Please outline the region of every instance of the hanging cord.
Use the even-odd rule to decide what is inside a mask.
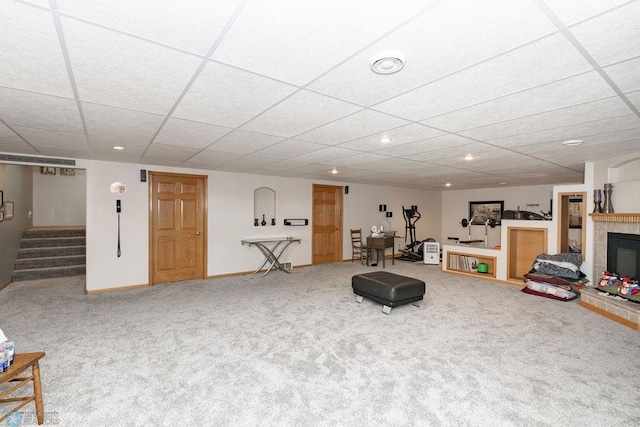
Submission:
[[[117,241],[117,257],[121,257],[121,251],[120,232],[120,213],[117,214],[118,220]]]

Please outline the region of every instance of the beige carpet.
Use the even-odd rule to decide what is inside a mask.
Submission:
[[[356,304],[350,286],[351,275],[381,269],[352,263],[332,264],[294,270],[295,274],[272,273],[264,278],[239,277],[159,285],[152,288],[85,296],[83,278],[14,283],[0,292],[0,326],[21,352],[44,350],[48,355],[41,361],[45,412],[63,426],[227,426],[366,426],[370,425],[585,426],[637,425],[640,408],[640,333],[579,307],[576,302],[559,302],[522,293],[515,287],[441,273],[438,266],[398,262],[386,270],[421,279],[427,283],[426,297],[419,309],[410,305],[393,309],[390,315],[382,314],[380,305],[367,301]]]

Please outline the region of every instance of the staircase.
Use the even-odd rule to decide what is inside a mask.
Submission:
[[[35,280],[48,278],[74,276],[86,274],[86,240],[84,227],[57,227],[55,228],[37,228],[26,230],[25,229],[12,276],[13,281]]]

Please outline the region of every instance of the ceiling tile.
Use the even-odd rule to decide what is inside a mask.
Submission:
[[[638,58],[607,67],[604,70],[623,93],[626,93],[640,90],[640,74],[637,69],[640,69],[640,56]]]
[[[212,150],[204,150],[191,157],[187,162],[191,164],[198,164],[202,166],[206,166],[207,169],[211,167],[216,167],[223,164],[242,157],[242,154],[224,152],[220,152]]]
[[[640,32],[640,22],[638,18],[640,14],[640,2],[636,1],[602,15],[570,28],[573,34],[600,66],[605,66],[616,62],[623,61],[637,57],[640,53],[638,49],[638,36]],[[610,48],[615,45],[615,49]]]
[[[274,0],[267,2],[249,2],[214,54],[213,59],[298,85],[304,85],[374,39],[426,6],[423,1],[415,0],[399,2],[373,2],[365,0],[325,0],[321,2],[302,2],[295,0]]]
[[[87,24],[63,18],[63,24],[67,46],[78,92],[81,100],[160,114],[167,114],[173,106],[196,71],[202,60],[196,57]]]
[[[31,128],[29,127],[15,126],[14,129],[31,144],[35,146],[39,149],[42,147],[46,147],[70,150],[86,151],[90,151],[85,133],[76,133],[64,132],[47,129]]]
[[[8,87],[64,97],[73,97],[73,93],[52,17],[50,13],[16,2],[3,2],[0,18],[0,39],[3,43],[0,52],[0,86]]]
[[[331,161],[337,159],[344,157],[350,156],[358,153],[358,152],[341,148],[335,147],[327,147],[322,149],[297,156],[293,157],[292,160],[304,162],[315,163]]]
[[[558,80],[593,69],[590,65],[562,35],[556,34],[514,50],[492,59],[377,105],[376,109],[415,120],[420,120],[474,105]]]
[[[381,155],[369,153],[361,153],[345,157],[331,160],[323,163],[328,164],[339,167],[344,166],[351,166],[369,162],[388,159],[388,157]]]
[[[343,148],[365,151],[372,151],[403,144],[435,137],[444,134],[444,132],[416,123],[412,123],[408,125],[390,129],[377,134],[355,139],[338,145]],[[380,138],[387,137],[392,140],[388,142],[381,142]]]
[[[524,0],[511,1],[505,0],[482,2],[471,0],[443,1],[426,13],[386,37],[309,86],[314,90],[366,106],[370,106],[469,66],[555,31],[553,25],[532,2]],[[368,66],[370,59],[380,53],[397,51],[406,55],[406,65],[400,73],[388,75],[379,75],[372,72]]]
[[[533,132],[491,140],[490,144],[508,148],[516,148],[521,145],[528,145],[534,143],[539,143],[572,139],[578,138],[582,138],[588,141],[597,141],[600,134],[621,130],[640,128],[640,118],[632,113],[626,115],[609,118],[583,123],[555,128],[541,131]]]
[[[145,147],[150,142],[157,131],[163,120],[162,116],[150,114],[129,110],[88,103],[84,102],[82,108],[86,123],[89,141],[92,144],[120,145],[127,148],[132,144],[144,144]]]
[[[452,132],[456,132],[539,113],[546,111],[564,108],[574,105],[613,96],[614,92],[597,73],[591,72],[585,74],[556,82],[457,111],[432,118],[421,122],[427,125]]]
[[[28,144],[13,131],[3,123],[0,123],[0,143],[9,145],[9,144],[17,146],[28,146]]]
[[[544,0],[553,11],[563,22],[566,25],[570,25],[598,14],[627,2],[629,0],[599,0],[595,1],[573,0]]]
[[[208,148],[216,151],[237,153],[242,154],[248,154],[253,152],[273,145],[281,141],[284,138],[274,136],[251,132],[236,130],[223,137]]]
[[[303,141],[289,139],[269,146],[256,152],[255,154],[260,156],[286,159],[319,150],[327,146]]]
[[[241,1],[237,0],[217,0],[214,8],[209,0],[182,0],[178,2],[171,0],[110,0],[106,2],[88,2],[84,0],[57,0],[58,10],[83,19],[171,46],[205,55]],[[139,18],[144,15],[144,19]]]
[[[460,134],[480,140],[489,141],[516,135],[574,125],[602,119],[624,115],[631,112],[628,106],[618,97],[611,97],[595,101],[588,102],[560,109],[554,109],[549,111],[484,126],[460,132]]]
[[[173,113],[174,117],[231,127],[237,127],[256,116],[266,109],[275,104],[296,90],[293,86],[288,85],[231,67],[211,62],[206,65]]]
[[[450,134],[446,134],[437,137],[424,140],[377,150],[376,153],[399,157],[410,157],[416,154],[429,152],[444,149],[449,149],[458,146],[474,143],[475,141],[458,135]]]
[[[10,125],[17,125],[70,132],[79,133],[83,132],[83,127],[75,100],[3,88],[0,88],[0,119]]]
[[[199,151],[197,148],[154,143],[149,146],[142,159],[143,161],[160,160],[182,162],[190,158]]]
[[[246,124],[241,129],[288,137],[292,137],[361,110],[360,107],[307,91],[303,90],[296,93]]]
[[[312,142],[323,143],[329,145],[334,145],[367,135],[378,134],[386,130],[410,124],[406,120],[400,119],[386,114],[366,109],[361,111],[299,135],[295,138],[302,140]]]
[[[217,168],[219,170],[235,172],[246,173],[250,173],[253,168],[258,168],[263,167],[268,164],[274,162],[274,160],[270,158],[262,157],[258,156],[248,155],[230,161],[224,164]]]
[[[153,142],[178,146],[203,148],[208,146],[230,132],[230,128],[223,127],[192,121],[169,118],[155,138]]]

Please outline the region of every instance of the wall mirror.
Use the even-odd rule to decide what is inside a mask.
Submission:
[[[260,187],[254,191],[254,226],[264,226],[268,225],[272,226],[276,226],[276,193],[273,189],[266,187]]]

